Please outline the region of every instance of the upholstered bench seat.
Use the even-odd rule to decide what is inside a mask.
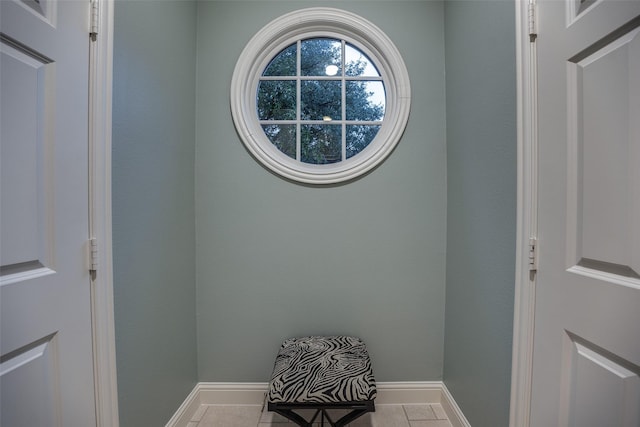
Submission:
[[[287,339],[282,345],[276,359],[267,397],[269,410],[280,414],[302,426],[311,426],[319,414],[321,424],[326,419],[331,426],[340,427],[368,412],[375,411],[374,401],[377,391],[369,357],[364,342],[358,338],[345,336],[307,337]],[[327,410],[344,409],[351,411],[337,420],[333,421]],[[302,409],[316,409],[313,419],[308,420],[300,416],[296,411]]]

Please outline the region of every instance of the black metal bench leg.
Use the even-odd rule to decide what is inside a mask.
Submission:
[[[278,409],[274,408],[269,410],[281,415],[297,424],[298,426],[305,427],[312,427],[312,424],[315,419],[317,415],[317,411],[316,413],[310,422],[309,422],[299,415],[290,409]]]
[[[320,404],[316,405],[282,404],[278,404],[268,403],[268,410],[279,414],[292,421],[302,427],[311,427],[320,414],[320,421],[322,426],[328,425],[332,427],[344,427],[349,423],[365,414],[369,412],[375,412],[375,406],[373,401],[362,402],[347,404]],[[310,421],[305,419],[294,411],[302,409],[313,409],[316,411]],[[331,417],[327,410],[349,409],[349,412],[335,421]],[[328,424],[324,424],[326,419]]]

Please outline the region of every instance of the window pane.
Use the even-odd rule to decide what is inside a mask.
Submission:
[[[337,120],[341,120],[342,116],[341,103],[341,81],[303,81],[301,87],[301,120],[322,120],[326,121]]]
[[[350,76],[362,76],[369,77],[380,76],[380,74],[370,59],[358,49],[346,43],[345,54],[345,75]]]
[[[277,125],[262,125],[263,130],[273,145],[277,147],[282,152],[288,156],[295,159],[296,157],[296,125]]]
[[[296,120],[296,81],[260,81],[258,88],[257,100],[258,118],[261,120]]]
[[[346,157],[349,158],[359,153],[367,147],[376,136],[381,126],[371,125],[346,125]]]
[[[341,161],[342,146],[341,139],[341,126],[337,125],[303,125],[301,128],[301,161],[305,163],[314,164],[326,164],[335,163]]]
[[[296,76],[296,65],[297,57],[296,53],[297,44],[293,44],[282,51],[269,63],[262,75],[265,76]]]
[[[314,39],[309,39],[301,41],[301,76],[314,76],[341,75],[341,41],[336,39],[316,38]]]
[[[378,121],[383,119],[385,108],[385,91],[383,83],[379,81],[348,81],[346,84],[346,120],[371,121]]]

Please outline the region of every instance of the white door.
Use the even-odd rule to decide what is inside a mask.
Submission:
[[[28,426],[33,427],[87,427],[96,425],[93,370],[90,274],[87,267],[88,214],[88,143],[89,1],[51,0],[0,0],[0,100],[1,211],[0,340],[1,426],[6,427]]]
[[[531,410],[531,427],[565,426],[586,427],[640,427],[640,1],[622,0],[541,0],[538,4],[538,93],[539,141],[538,268],[536,290],[535,323]]]

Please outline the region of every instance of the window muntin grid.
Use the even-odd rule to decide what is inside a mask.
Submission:
[[[328,164],[343,161],[360,153],[372,142],[380,128],[384,118],[386,99],[384,80],[371,59],[359,49],[343,39],[318,37],[298,40],[277,53],[267,66],[259,79],[256,96],[258,120],[269,140],[279,151],[300,162],[312,164]]]

